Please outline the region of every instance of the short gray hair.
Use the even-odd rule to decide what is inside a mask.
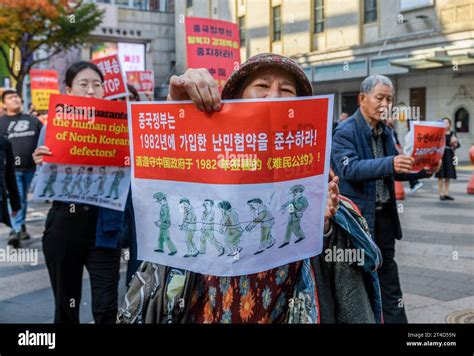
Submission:
[[[388,86],[394,90],[394,87],[392,81],[387,77],[383,75],[375,74],[376,75],[371,75],[365,78],[361,84],[360,89],[360,93],[368,94],[371,93],[377,84],[382,84]]]

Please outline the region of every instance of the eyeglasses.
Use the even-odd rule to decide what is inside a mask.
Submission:
[[[98,81],[91,82],[81,81],[82,82],[74,83],[73,82],[73,86],[86,90],[91,87],[94,90],[96,90],[100,88],[103,89],[102,83]]]

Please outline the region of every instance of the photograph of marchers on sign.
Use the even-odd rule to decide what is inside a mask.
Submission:
[[[191,104],[164,103],[130,104],[130,121],[133,155],[132,193],[136,227],[139,259],[210,275],[231,276],[256,273],[320,254],[322,250],[323,225],[326,202],[329,162],[326,158],[329,151],[331,126],[330,122],[332,97],[310,97],[297,100],[245,100],[225,102],[222,111],[214,114],[211,120]]]

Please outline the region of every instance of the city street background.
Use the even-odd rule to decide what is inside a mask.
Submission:
[[[474,195],[466,195],[466,188],[473,171],[474,166],[459,166],[458,171],[458,180],[452,182],[451,193],[455,201],[440,201],[437,192],[437,181],[433,178],[423,181],[424,187],[415,194],[408,194],[408,185],[405,183],[406,199],[400,202],[400,214],[404,237],[396,246],[396,260],[399,266],[400,277],[409,323],[418,323],[474,322]],[[38,265],[0,263],[0,323],[49,323],[53,322],[54,306],[53,296],[42,250],[41,239],[46,215],[50,204],[31,203],[29,207],[27,225],[32,238],[23,242],[22,248],[38,249]],[[81,323],[93,323],[90,305],[90,286],[87,272],[84,268],[83,291],[81,305]],[[119,304],[123,302],[126,263],[123,259],[121,269]],[[10,229],[4,226],[0,228],[0,248],[5,249]]]

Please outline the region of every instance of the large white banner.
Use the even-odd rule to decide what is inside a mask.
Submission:
[[[132,194],[135,213],[139,259],[210,275],[232,276],[256,273],[319,254],[322,250],[323,225],[327,191],[333,96],[268,100],[244,100],[224,102],[221,112],[212,114],[212,119],[188,103],[129,103],[129,121],[132,163]]]

